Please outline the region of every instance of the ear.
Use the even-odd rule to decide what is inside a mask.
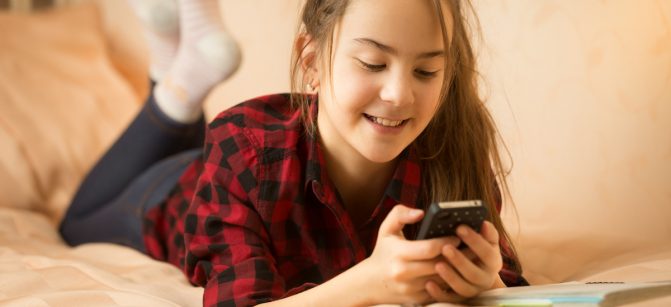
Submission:
[[[318,87],[320,83],[319,74],[319,64],[317,44],[310,35],[305,33],[299,35],[295,42],[296,50],[300,50],[300,65],[304,77],[307,84],[314,88]]]

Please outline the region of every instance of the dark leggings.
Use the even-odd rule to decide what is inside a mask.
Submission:
[[[167,117],[159,108],[155,101],[154,96],[150,95],[140,112],[127,129],[93,168],[81,184],[68,209],[59,229],[62,236],[69,245],[76,245],[92,242],[107,242],[125,245],[145,252],[142,234],[142,224],[144,212],[165,200],[186,168],[193,160],[202,155],[202,148],[205,126],[204,117],[192,124],[181,124]]]

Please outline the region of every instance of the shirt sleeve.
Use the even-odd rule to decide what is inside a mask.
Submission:
[[[525,286],[530,284],[527,281],[522,275],[522,270],[519,264],[519,262],[510,244],[502,235],[499,244],[503,262],[503,268],[499,271],[499,275],[506,286],[510,287],[519,286]],[[494,187],[495,203],[496,201],[495,207],[499,215],[502,209],[503,200],[501,191],[497,182],[495,181]]]
[[[499,271],[499,275],[506,286],[510,287],[521,286],[528,286],[529,284],[526,279],[522,276],[522,272],[518,265],[508,244],[506,240],[501,240],[500,244],[501,248],[501,252],[503,260],[503,268]]]
[[[216,118],[211,125],[206,137],[205,148],[204,167],[196,186],[196,192],[186,215],[184,237],[186,246],[185,271],[191,282],[205,288],[203,306],[247,306],[261,303],[299,292],[314,285],[305,285],[295,289],[285,289],[285,282],[276,269],[270,246],[271,238],[255,205],[258,194],[258,164],[255,146],[243,129],[231,124],[218,124]]]

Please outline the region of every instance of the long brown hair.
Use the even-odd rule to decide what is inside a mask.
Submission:
[[[482,199],[489,207],[490,217],[514,261],[513,269],[522,272],[516,251],[493,204],[502,203],[502,193],[512,203],[506,178],[510,172],[504,168],[499,151],[499,133],[491,116],[478,93],[478,75],[475,56],[472,48],[466,21],[466,9],[470,9],[473,19],[477,22],[473,7],[468,0],[432,0],[439,17],[447,59],[438,110],[427,127],[411,145],[420,156],[422,190],[419,203],[425,205],[435,201]],[[337,23],[345,13],[350,0],[307,0],[301,13],[301,21],[297,30],[297,37],[307,35],[315,41],[320,55],[329,55],[327,63],[331,66],[334,30]],[[315,119],[309,118],[310,97],[302,94],[309,81],[301,69],[303,49],[295,45],[292,55],[291,75],[292,105],[301,110],[308,132],[313,134],[316,127]],[[453,24],[451,40],[443,11],[443,5],[447,3]]]

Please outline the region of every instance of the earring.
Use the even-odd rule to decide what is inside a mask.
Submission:
[[[309,92],[314,92],[316,91],[316,87],[314,86],[312,81],[307,84],[306,85],[307,88]]]

